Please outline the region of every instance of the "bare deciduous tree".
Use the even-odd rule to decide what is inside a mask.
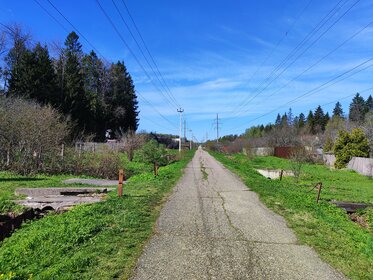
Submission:
[[[5,98],[0,98],[0,168],[13,170],[23,174],[28,174],[44,170],[44,164],[60,154],[61,146],[69,133],[69,125],[62,118],[58,112],[47,106],[42,106],[36,103],[27,101],[21,99]]]
[[[124,149],[126,153],[129,161],[132,161],[134,156],[134,151],[139,148],[145,143],[146,139],[145,135],[141,134],[136,134],[136,132],[131,130],[125,133],[121,133],[121,140],[119,140],[123,143]]]

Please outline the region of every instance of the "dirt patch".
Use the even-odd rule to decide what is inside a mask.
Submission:
[[[351,213],[353,214],[349,214],[349,218],[352,219],[350,220],[358,224],[362,227],[367,229],[369,228],[369,224],[368,223],[364,218],[355,213]]]

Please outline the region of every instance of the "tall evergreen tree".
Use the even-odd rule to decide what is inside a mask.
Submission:
[[[310,109],[308,116],[307,115],[307,120],[306,122],[309,132],[313,134],[315,133],[315,125],[313,112]]]
[[[281,118],[281,127],[284,127],[288,125],[288,117],[286,113],[284,113],[284,114]]]
[[[276,126],[280,126],[281,124],[281,117],[279,113],[278,114],[276,118],[275,123]]]
[[[340,118],[344,118],[344,114],[341,103],[339,102],[338,101],[335,105],[334,110],[333,108],[333,113],[332,118],[338,117]]]
[[[112,81],[110,93],[107,97],[107,103],[110,109],[111,114],[109,117],[109,128],[116,130],[120,129],[124,131],[131,130],[136,130],[138,126],[138,104],[132,79],[125,66],[123,62],[119,62],[111,65],[110,74]]]
[[[72,120],[77,122],[76,132],[80,132],[89,130],[88,125],[92,120],[92,114],[89,102],[89,100],[85,94],[84,87],[84,80],[82,71],[81,60],[83,56],[82,46],[79,42],[79,37],[75,32],[71,32],[67,37],[65,44],[65,48],[63,51],[63,56],[65,60],[64,66],[62,70],[64,75],[61,92],[63,97],[63,109],[66,114],[71,114]]]
[[[300,128],[304,127],[304,126],[306,122],[305,115],[302,113],[301,112],[299,116],[298,127]]]
[[[371,95],[370,94],[366,101],[366,110],[369,111],[373,111],[373,99]]]
[[[316,108],[314,115],[314,132],[320,132],[325,130],[326,122],[325,115],[323,111],[323,110],[320,105]]]
[[[47,47],[42,47],[39,42],[32,51],[28,50],[25,51],[17,63],[13,65],[13,69],[10,74],[9,87],[9,94],[14,95],[21,96],[25,98],[34,99],[43,104],[57,104],[56,95],[57,89],[55,72],[51,61]]]
[[[99,59],[94,51],[91,51],[89,55],[85,55],[82,60],[82,66],[84,81],[84,87],[85,95],[89,104],[90,111],[92,116],[92,121],[87,124],[87,129],[92,132],[94,132],[100,140],[100,136],[104,137],[105,125],[105,120],[104,122],[106,111],[105,113],[106,106],[104,98],[104,94],[102,84],[104,72],[105,72],[103,62]]]
[[[364,119],[366,111],[366,104],[364,99],[358,92],[353,99],[349,107],[349,118],[351,121],[358,122],[362,122]]]
[[[289,110],[287,114],[287,123],[290,127],[291,126],[294,124],[294,117],[292,111],[292,110],[290,107]]]

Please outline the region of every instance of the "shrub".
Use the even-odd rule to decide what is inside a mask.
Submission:
[[[57,111],[48,106],[42,106],[34,102],[12,98],[0,98],[0,168],[16,171],[18,173],[25,175],[42,171],[45,167],[45,162],[49,161],[58,156],[61,150],[61,146],[69,135],[70,128],[68,124]]]
[[[339,131],[339,135],[335,143],[333,149],[336,157],[335,168],[344,168],[348,163],[352,157],[369,157],[369,153],[370,149],[368,140],[363,130],[359,128],[354,128],[350,134],[344,130]]]
[[[167,165],[168,161],[166,155],[166,151],[163,145],[159,145],[155,140],[150,140],[144,145],[140,151],[140,153],[144,162],[152,163],[156,163],[159,165]]]

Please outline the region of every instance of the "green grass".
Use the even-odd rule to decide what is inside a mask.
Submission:
[[[216,153],[212,153],[215,157],[231,170],[241,177],[241,178],[249,188],[259,194],[260,198],[265,204],[276,212],[285,217],[290,228],[294,230],[301,243],[307,244],[315,249],[321,257],[349,277],[353,279],[373,279],[373,238],[372,223],[370,229],[366,229],[351,221],[344,211],[330,204],[327,200],[333,199],[346,201],[373,202],[373,180],[350,171],[340,170],[332,171],[321,165],[305,165],[299,182],[290,177],[285,177],[282,181],[276,180],[269,180],[257,173],[254,169],[290,169],[290,164],[287,160],[271,157],[259,157],[251,160],[243,155],[226,156]],[[320,203],[315,202],[316,190],[308,191],[319,181],[323,182],[322,199]],[[372,221],[372,209],[367,209],[362,214],[368,220]]]
[[[39,220],[25,224],[10,237],[0,243],[0,273],[7,275],[11,272],[23,279],[33,273],[33,279],[106,279],[121,278],[128,279],[145,243],[152,234],[154,224],[159,214],[160,206],[177,181],[182,175],[182,170],[191,159],[193,152],[189,152],[185,155],[184,159],[170,165],[160,168],[158,177],[154,177],[152,173],[146,173],[131,177],[124,187],[124,197],[118,198],[115,193],[111,193],[106,201],[94,204],[77,206],[70,211],[60,215],[51,215]]]
[[[356,202],[362,202],[373,203],[373,181],[370,177],[363,176],[351,170],[332,170],[323,165],[311,164],[305,164],[302,168],[302,173],[299,182],[295,183],[293,178],[285,178],[283,179],[291,184],[295,184],[301,187],[312,186],[319,182],[323,182],[322,198],[326,200],[332,200]],[[262,169],[260,168],[275,169],[280,169],[291,170],[291,165],[289,161],[284,159],[273,157],[256,157],[251,160],[251,164],[253,168]],[[236,160],[246,160],[246,157],[242,155],[235,156]]]
[[[72,178],[93,178],[89,176],[65,175],[50,175],[40,174],[33,176],[23,176],[10,172],[0,171],[0,214],[11,212],[18,213],[22,212],[24,209],[23,207],[14,203],[13,200],[22,198],[14,194],[15,188],[40,188],[63,187],[85,187],[93,185],[79,184],[64,184],[63,181]],[[153,164],[142,162],[138,155],[138,151],[133,161],[128,161],[126,154],[122,153],[119,154],[120,160],[120,166],[124,168],[126,178],[153,171]],[[93,157],[92,160],[98,159]]]

